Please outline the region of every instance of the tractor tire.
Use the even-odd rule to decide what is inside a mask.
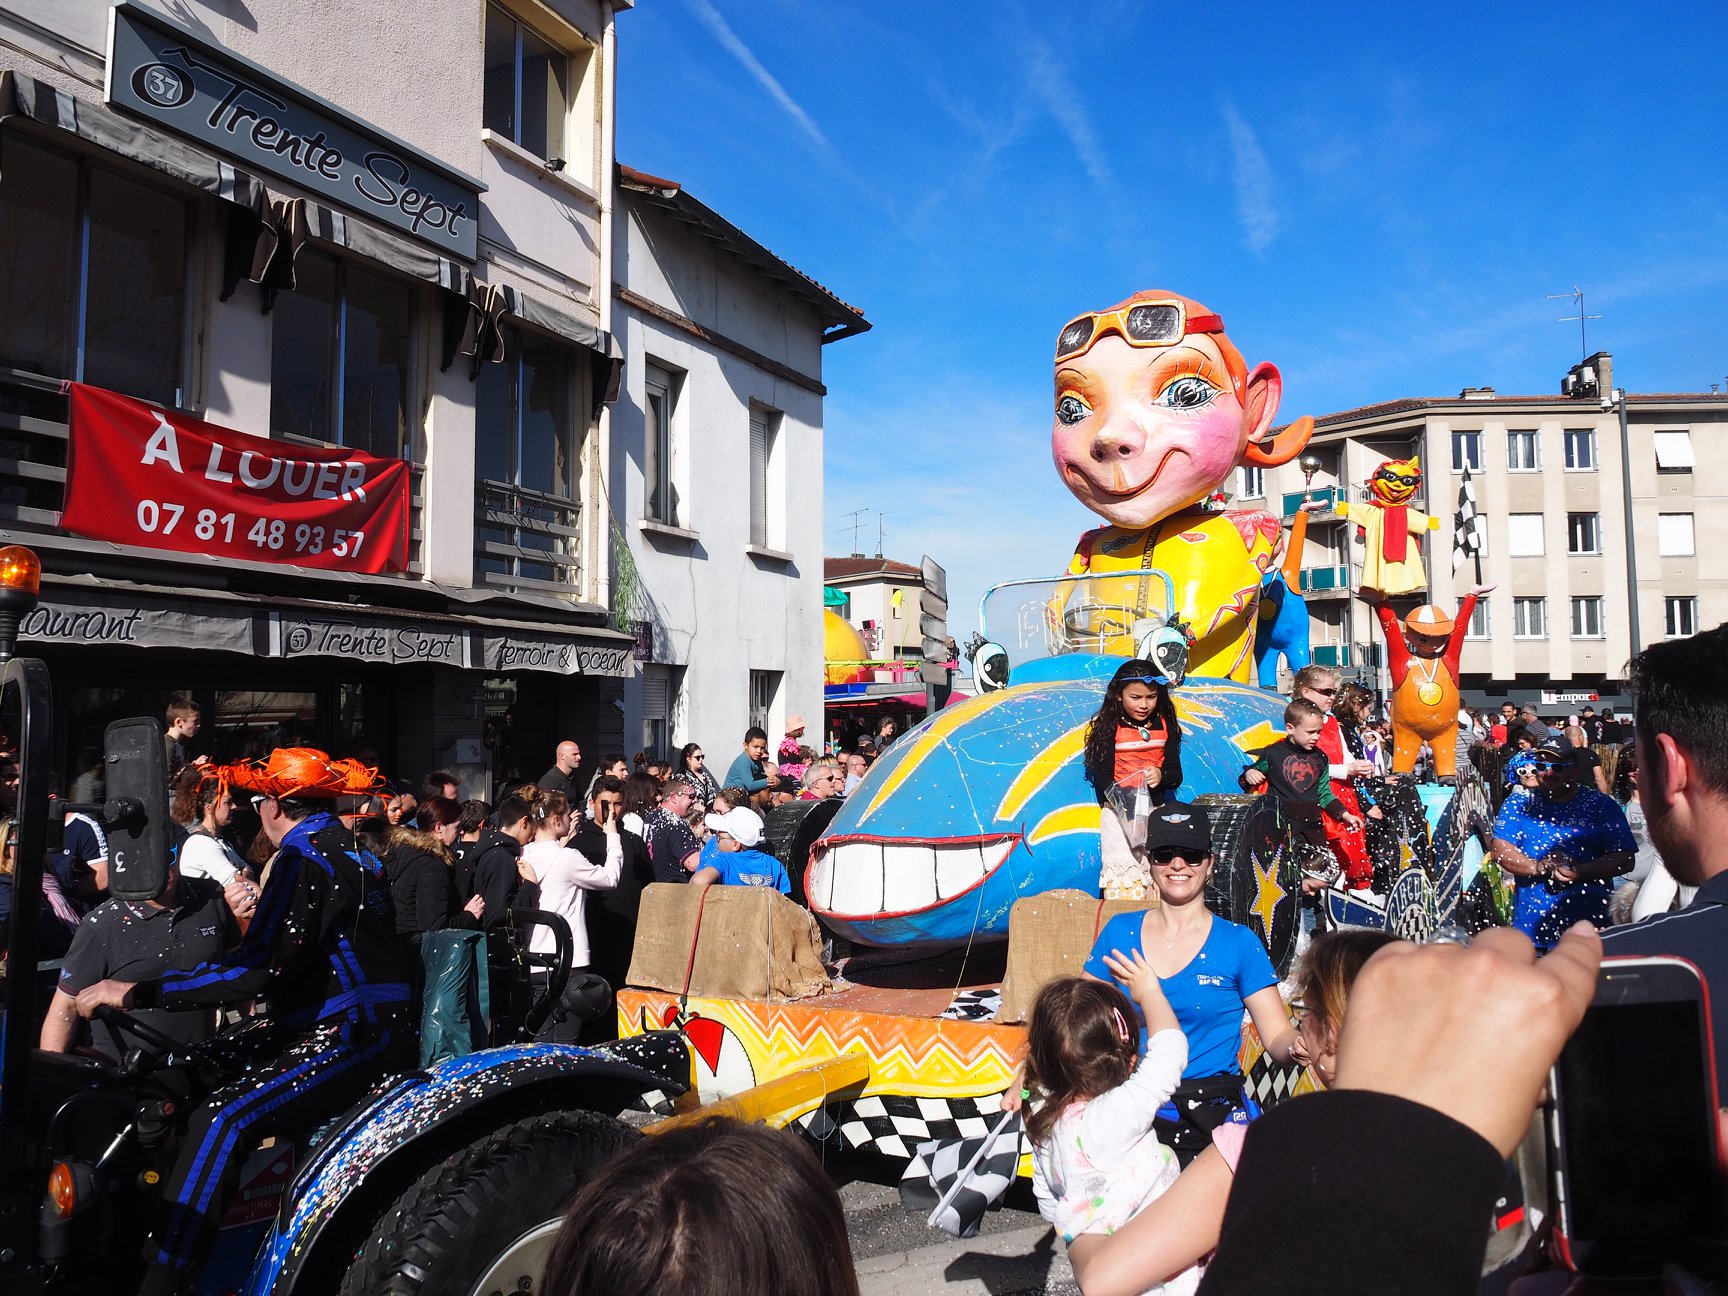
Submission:
[[[640,1132],[610,1117],[583,1111],[562,1111],[522,1120],[486,1136],[435,1166],[410,1187],[384,1215],[349,1268],[340,1289],[341,1296],[470,1296],[540,1290],[541,1272],[566,1205],[594,1171],[643,1137]]]

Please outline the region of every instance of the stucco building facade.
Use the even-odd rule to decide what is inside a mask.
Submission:
[[[817,734],[823,705],[823,347],[870,328],[861,313],[789,265],[671,180],[623,167],[619,170],[614,328],[626,359],[624,388],[611,410],[611,470],[616,521],[631,560],[628,610],[643,665],[624,693],[625,731],[629,750],[671,756],[687,741],[705,744],[713,765],[732,759],[748,725],[761,725],[777,742],[787,717],[800,714]]]
[[[1547,714],[1566,714],[1585,704],[1625,706],[1623,665],[1640,646],[1728,622],[1728,399],[1714,393],[1627,393],[1617,386],[1611,357],[1600,352],[1574,367],[1555,396],[1507,396],[1488,388],[1467,389],[1455,397],[1402,399],[1320,417],[1309,452],[1321,462],[1312,493],[1326,504],[1353,498],[1380,463],[1419,453],[1425,481],[1415,506],[1439,517],[1441,526],[1422,542],[1432,601],[1450,610],[1475,581],[1474,562],[1452,571],[1453,519],[1466,464],[1487,532],[1481,576],[1496,588],[1480,605],[1462,656],[1463,692],[1469,705],[1534,702]],[[1386,682],[1373,649],[1379,634],[1369,609],[1351,596],[1359,581],[1362,549],[1353,525],[1325,511],[1310,519],[1301,571],[1316,658]],[[1236,501],[1265,506],[1289,518],[1303,498],[1303,474],[1295,463],[1263,471],[1237,470]]]

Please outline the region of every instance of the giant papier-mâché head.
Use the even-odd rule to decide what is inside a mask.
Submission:
[[[1053,458],[1064,483],[1087,508],[1119,527],[1142,528],[1198,502],[1225,483],[1237,465],[1268,466],[1286,463],[1302,451],[1312,432],[1312,419],[1304,417],[1272,435],[1283,384],[1277,367],[1263,361],[1250,372],[1217,315],[1191,299],[1163,291],[1143,291],[1107,310],[1077,316],[1059,332],[1056,347]]]

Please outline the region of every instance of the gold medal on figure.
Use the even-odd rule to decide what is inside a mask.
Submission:
[[[1435,678],[1441,662],[1437,659],[1430,659],[1427,664],[1428,668],[1426,672],[1412,665],[1418,682],[1416,691],[1419,701],[1426,706],[1438,705],[1443,696],[1443,690]]]

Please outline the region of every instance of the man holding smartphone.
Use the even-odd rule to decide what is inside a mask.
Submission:
[[[1667,640],[1648,647],[1630,662],[1640,802],[1652,842],[1677,882],[1700,889],[1687,907],[1604,933],[1607,956],[1674,955],[1699,967],[1714,1004],[1728,1004],[1728,624],[1684,639]],[[1717,1075],[1728,1075],[1728,1019],[1713,1021]]]

